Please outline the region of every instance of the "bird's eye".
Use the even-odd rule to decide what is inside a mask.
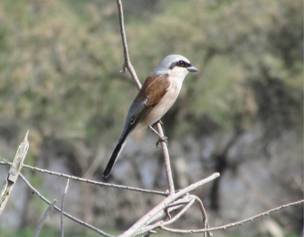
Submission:
[[[185,67],[185,68],[191,65],[189,64],[191,63],[186,62],[182,60],[181,60],[179,61],[178,61],[176,65],[180,67]]]
[[[171,64],[170,69],[174,68],[175,66],[182,67],[186,68],[186,67],[190,66],[190,63],[188,63],[182,60],[180,60],[174,63],[172,63],[172,66]]]
[[[185,67],[185,62],[183,60],[179,60],[181,61],[178,61],[176,65],[181,67]]]

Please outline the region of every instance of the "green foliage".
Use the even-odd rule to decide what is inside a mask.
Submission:
[[[0,108],[3,122],[12,121],[22,128],[31,127],[43,136],[69,137],[82,138],[93,143],[101,140],[105,145],[119,133],[127,108],[136,92],[135,87],[119,74],[122,64],[122,54],[115,3],[106,1],[13,1],[6,0],[0,2],[0,97],[1,101]],[[296,116],[303,92],[299,88],[303,81],[303,71],[300,54],[301,42],[301,7],[297,1],[249,1],[162,1],[149,2],[149,12],[144,4],[135,5],[136,0],[126,3],[127,28],[131,57],[142,80],[165,54],[180,53],[190,58],[201,70],[198,76],[188,78],[180,100],[187,106],[185,115],[192,118],[182,131],[195,129],[195,123],[207,116],[220,127],[230,129],[234,123],[235,114],[240,114],[251,119],[261,118],[258,101],[259,94],[249,81],[255,80],[262,81],[268,77],[281,79],[289,97],[296,98],[297,102],[294,109],[283,116]],[[183,120],[183,115],[178,117]]]
[[[130,0],[124,1],[127,33],[132,61],[142,82],[152,69],[166,54],[177,53],[187,56],[201,71],[195,76],[191,75],[187,78],[177,103],[167,116],[166,132],[182,137],[186,134],[203,136],[206,130],[213,132],[217,129],[233,130],[237,126],[245,129],[260,122],[266,132],[283,132],[289,129],[300,130],[302,119],[299,111],[303,108],[303,85],[304,71],[301,56],[303,39],[302,35],[302,6],[300,1],[272,0],[213,0],[158,0],[152,1]],[[122,50],[115,1],[101,0],[54,0],[50,1],[28,0],[1,0],[0,8],[0,128],[15,128],[2,130],[9,132],[16,130],[24,135],[24,130],[31,129],[31,147],[27,162],[34,165],[37,159],[47,162],[39,156],[53,157],[52,154],[41,154],[44,143],[53,142],[53,150],[59,150],[59,157],[68,157],[68,166],[73,174],[81,175],[78,170],[86,170],[100,147],[110,147],[120,131],[128,107],[136,92],[134,84],[119,73],[123,63]],[[7,232],[0,229],[0,236],[33,236],[33,230],[25,229],[19,232]],[[45,227],[42,237],[57,236],[59,231]],[[44,208],[43,204],[36,202],[31,206],[40,213]],[[34,176],[31,180],[35,186],[39,187],[42,181],[40,177]],[[89,155],[78,154],[80,150],[89,150]],[[65,236],[78,236],[74,233]],[[9,137],[17,139],[15,135]]]

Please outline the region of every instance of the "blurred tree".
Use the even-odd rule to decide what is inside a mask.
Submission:
[[[180,141],[187,133],[198,139],[218,132],[235,134],[235,124],[241,131],[262,125],[265,144],[288,131],[299,131],[297,135],[301,137],[301,126],[302,118],[299,112],[303,106],[303,83],[304,73],[301,56],[302,36],[302,3],[298,1],[274,0],[215,1],[201,0],[197,1],[167,0],[144,1],[132,0],[126,2],[127,30],[132,59],[142,80],[159,61],[163,57],[170,53],[179,53],[188,57],[201,71],[196,77],[187,79],[180,97],[175,106],[164,119],[166,131],[173,140]],[[116,6],[112,1],[51,0],[46,1],[30,0],[1,0],[0,6],[0,134],[5,140],[15,142],[16,137],[26,129],[30,128],[34,137],[31,149],[33,163],[43,156],[46,167],[50,157],[58,156],[65,160],[71,173],[82,176],[87,175],[92,176],[99,167],[91,164],[102,159],[110,148],[120,130],[123,119],[136,90],[127,78],[119,73],[122,63],[121,45],[118,30]],[[95,206],[91,204],[88,213],[82,215],[90,219]],[[86,189],[84,197],[90,197],[94,190]],[[217,166],[221,166],[226,159],[219,158]],[[161,185],[160,181],[156,178],[154,183]],[[215,154],[224,154],[219,149]],[[140,178],[140,173],[133,172]],[[163,165],[159,159],[158,166]],[[174,169],[179,172],[178,166]]]

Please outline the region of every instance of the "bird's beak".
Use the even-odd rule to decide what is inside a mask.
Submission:
[[[187,67],[187,70],[190,72],[198,72],[198,70],[195,66],[191,65],[192,66]]]

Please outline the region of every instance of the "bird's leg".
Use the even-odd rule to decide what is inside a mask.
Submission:
[[[150,125],[149,128],[160,138],[162,138],[161,134],[159,134],[159,133],[153,126],[155,125]]]
[[[168,137],[164,136],[160,136],[162,135],[160,134],[159,133],[153,126],[154,125],[151,125],[149,126],[152,131],[156,134],[157,134],[159,138],[157,142],[156,141],[156,146],[160,145],[158,144],[162,142],[167,142],[168,141]]]

